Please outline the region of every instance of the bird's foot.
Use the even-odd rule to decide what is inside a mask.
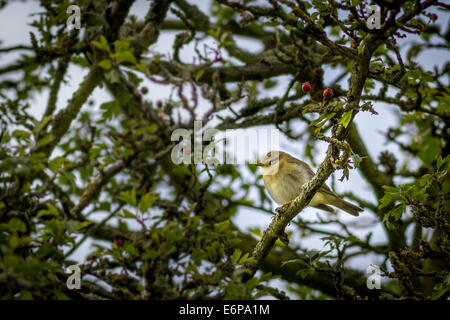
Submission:
[[[292,201],[288,201],[286,202],[281,206],[275,209],[276,212],[279,213],[283,213],[288,206],[292,203]]]

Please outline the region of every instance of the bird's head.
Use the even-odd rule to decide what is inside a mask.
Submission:
[[[269,151],[265,156],[260,162],[256,164],[257,166],[261,167],[261,168],[263,175],[272,175],[277,173],[280,165],[285,158],[289,155],[285,153],[280,151]]]

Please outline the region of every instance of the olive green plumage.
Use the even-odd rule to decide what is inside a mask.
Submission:
[[[264,183],[270,195],[274,201],[281,205],[293,200],[300,194],[303,185],[312,179],[314,173],[307,163],[297,159],[284,152],[278,151],[271,151],[266,155],[258,165],[262,170]],[[334,212],[334,210],[330,205],[341,209],[357,217],[363,209],[344,200],[338,196],[324,183],[319,190],[310,201],[309,205],[329,212]]]

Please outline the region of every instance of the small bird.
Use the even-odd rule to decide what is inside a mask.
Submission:
[[[269,151],[257,166],[261,167],[264,183],[273,200],[284,207],[290,204],[300,193],[303,185],[312,179],[314,173],[307,163],[297,159],[284,152],[278,151]],[[325,184],[320,188],[309,203],[310,206],[330,212],[334,212],[334,209],[328,205],[334,206],[345,211],[351,215],[358,216],[363,209],[344,200],[338,196]]]

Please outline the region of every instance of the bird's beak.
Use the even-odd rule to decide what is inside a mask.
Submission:
[[[256,166],[262,167],[267,166],[265,164],[261,163],[257,163]]]

